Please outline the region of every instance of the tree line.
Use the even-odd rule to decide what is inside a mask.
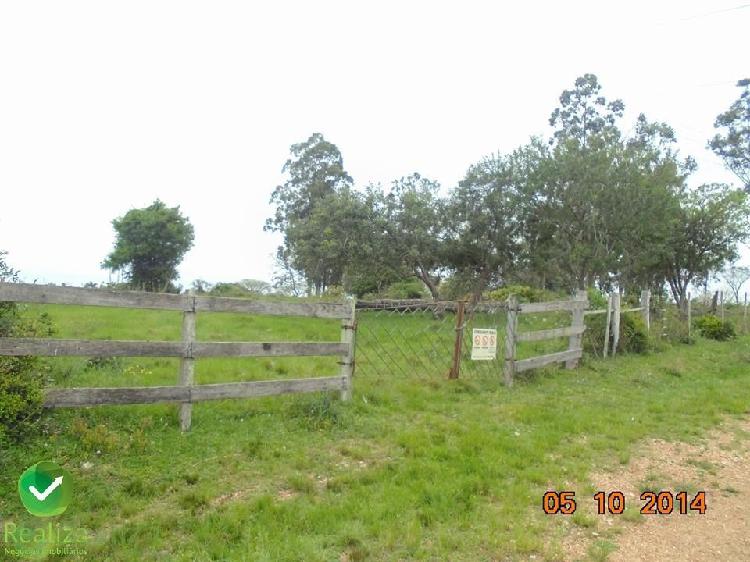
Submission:
[[[674,130],[666,123],[649,121],[642,113],[623,133],[624,102],[605,98],[596,75],[586,73],[561,95],[550,117],[549,138],[534,137],[508,154],[492,154],[471,165],[456,186],[444,191],[437,182],[416,172],[386,185],[371,184],[359,189],[345,169],[341,151],[318,132],[293,147],[283,169],[286,179],[270,196],[274,211],[263,228],[284,235],[276,255],[275,289],[291,294],[348,292],[358,295],[379,294],[396,285],[429,293],[434,298],[478,297],[487,290],[516,283],[559,292],[596,287],[602,290],[640,288],[666,291],[683,306],[690,286],[700,284],[738,257],[738,244],[748,240],[750,176],[750,79],[739,80],[740,97],[716,119],[717,134],[707,144],[743,182],[741,190],[717,182],[689,188],[687,181],[697,166],[692,158],[679,155]],[[153,291],[177,291],[177,267],[194,242],[194,228],[177,207],[171,208],[158,200],[145,209],[134,209],[112,221],[116,234],[115,246],[101,266],[121,274],[129,287]],[[196,279],[194,290],[219,294],[268,294],[274,289],[265,283],[253,280],[213,285]],[[738,301],[739,288],[750,276],[748,268],[731,266],[724,275]]]
[[[548,139],[535,137],[509,154],[492,154],[471,165],[462,180],[443,196],[438,183],[418,173],[395,180],[387,187],[374,183],[357,190],[337,147],[318,133],[293,147],[283,170],[288,179],[275,189],[270,200],[275,209],[264,229],[283,233],[283,243],[278,249],[278,284],[294,284],[318,295],[334,287],[358,294],[379,293],[391,284],[410,277],[422,281],[433,298],[469,293],[477,299],[486,289],[516,283],[558,291],[597,287],[603,290],[637,288],[667,289],[678,303],[684,303],[689,285],[704,283],[710,275],[738,257],[738,243],[748,240],[749,207],[745,191],[718,182],[688,189],[687,179],[697,169],[693,158],[680,156],[673,128],[639,115],[628,134],[623,134],[623,101],[604,98],[597,76],[588,73],[576,80],[573,89],[563,91],[549,121],[552,131]],[[737,84],[744,90],[738,102],[717,118],[716,127],[726,129],[708,143],[748,187],[750,164],[750,117],[748,81]]]

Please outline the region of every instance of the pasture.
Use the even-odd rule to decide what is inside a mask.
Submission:
[[[33,527],[37,525],[19,503],[15,489],[18,476],[30,463],[49,458],[66,467],[75,479],[74,500],[59,523],[88,530],[87,559],[128,560],[447,560],[562,559],[560,546],[565,530],[541,510],[541,496],[549,489],[573,489],[588,494],[589,474],[627,463],[634,447],[645,438],[694,441],[726,416],[740,416],[750,409],[750,338],[723,343],[698,339],[694,345],[665,346],[661,352],[604,361],[585,357],[578,370],[548,368],[519,375],[512,390],[502,387],[502,375],[467,371],[457,380],[446,380],[444,372],[408,376],[409,356],[394,357],[401,367],[388,376],[367,367],[377,352],[361,337],[352,402],[341,402],[336,393],[205,402],[193,406],[193,430],[182,434],[175,405],[106,406],[48,411],[41,432],[0,455],[0,517]],[[28,312],[48,311],[61,338],[180,340],[180,312],[33,305]],[[337,341],[341,324],[335,320],[204,313],[198,318],[199,341]],[[92,362],[82,358],[50,358],[52,384],[59,387],[160,385],[176,383],[179,359],[143,358]],[[322,375],[337,372],[336,358],[202,359],[196,362],[196,384]],[[575,515],[570,524],[584,529],[593,525],[589,517]],[[360,316],[360,332],[367,330],[367,314]],[[403,319],[379,317],[376,322],[399,322]]]

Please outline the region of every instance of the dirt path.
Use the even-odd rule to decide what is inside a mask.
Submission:
[[[564,542],[565,560],[605,559],[614,562],[653,560],[703,561],[707,560],[750,561],[750,418],[742,421],[727,421],[699,444],[671,443],[656,440],[646,443],[620,471],[604,474],[595,474],[592,478],[593,490],[623,491],[628,508],[624,515],[599,515],[595,513],[595,501],[579,503],[593,525],[588,528],[578,526]],[[646,489],[676,492],[686,490],[690,499],[699,491],[705,491],[707,509],[703,516],[697,513],[662,515],[640,515],[639,511],[645,502],[640,499],[640,492]]]

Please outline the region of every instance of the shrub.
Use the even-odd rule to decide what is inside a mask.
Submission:
[[[13,442],[20,441],[23,436],[33,433],[37,422],[41,415],[43,398],[42,391],[44,380],[43,373],[37,368],[37,359],[30,357],[0,357],[0,449],[9,441]]]
[[[649,348],[649,338],[645,324],[640,316],[626,313],[621,315],[620,322],[620,336],[617,349],[617,353],[646,353]],[[584,351],[595,356],[599,356],[603,354],[606,314],[599,314],[585,317],[586,330],[584,334]],[[610,337],[609,348],[611,353],[614,336],[610,327]]]
[[[522,285],[507,285],[507,286],[488,292],[488,299],[495,301],[506,301],[511,294],[513,294],[517,296],[520,302],[541,302],[547,299],[547,294],[544,290]]]
[[[399,281],[392,284],[386,289],[385,294],[386,298],[395,299],[414,299],[429,298],[429,293],[423,282],[417,279],[408,279],[410,280]]]
[[[718,317],[711,315],[706,315],[695,320],[694,325],[703,337],[716,340],[723,341],[734,338],[736,334],[733,323],[727,321],[723,321]]]
[[[325,289],[322,296],[328,298],[336,299],[340,299],[345,296],[345,292],[342,286],[338,285],[331,285]]]
[[[38,358],[26,356],[20,357],[0,356],[0,450],[10,442],[19,441],[25,436],[34,434],[41,415],[43,397],[42,393],[47,367]],[[23,309],[14,303],[0,302],[0,337],[30,337],[51,335],[53,331],[50,319],[46,312],[35,318],[22,315]],[[0,279],[18,281],[17,274],[5,264],[2,253],[0,253]]]
[[[600,291],[594,288],[589,288],[587,292],[588,296],[589,306],[592,309],[602,309],[607,308],[607,299],[605,295]]]
[[[0,448],[5,441],[17,442],[25,435],[33,434],[41,414],[43,397],[42,391],[48,366],[35,357],[25,356],[18,357],[0,356]],[[23,318],[18,306],[12,303],[0,303],[0,337],[30,337],[50,335],[52,330],[48,315],[44,314],[37,318]]]
[[[214,296],[223,297],[244,298],[256,296],[244,287],[237,283],[225,283],[221,282],[214,285],[208,292],[209,295]]]

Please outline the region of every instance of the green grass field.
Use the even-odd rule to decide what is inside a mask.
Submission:
[[[55,522],[89,531],[86,560],[451,560],[560,559],[560,526],[541,512],[541,496],[549,489],[572,489],[585,494],[589,473],[626,462],[635,443],[647,437],[694,440],[727,415],[742,415],[750,411],[750,336],[726,343],[699,340],[693,345],[677,345],[646,356],[624,356],[608,361],[586,359],[578,370],[544,369],[522,377],[510,391],[501,386],[501,376],[467,376],[455,381],[444,380],[445,372],[416,376],[375,374],[364,359],[358,366],[352,402],[342,403],[336,395],[307,395],[199,403],[193,407],[193,430],[185,435],[179,431],[176,405],[115,406],[48,412],[39,434],[0,454],[0,519],[36,528],[41,524],[25,512],[16,493],[17,477],[30,463],[52,459],[68,469],[76,482],[73,503]],[[48,306],[29,309],[49,311],[60,338],[179,340],[179,313]],[[199,340],[338,340],[338,321],[220,314],[198,314]],[[92,368],[84,358],[50,359],[55,386],[119,386],[173,384],[177,381],[177,360],[129,358]],[[336,358],[198,360],[196,383],[333,375],[337,372]],[[360,355],[374,361],[379,351],[365,348]],[[401,318],[380,316],[372,322],[399,322]],[[430,332],[427,319],[411,330]],[[591,525],[584,517],[572,524]],[[537,321],[551,327],[557,320]],[[363,335],[367,317],[360,318]],[[415,348],[429,343],[415,340]]]

